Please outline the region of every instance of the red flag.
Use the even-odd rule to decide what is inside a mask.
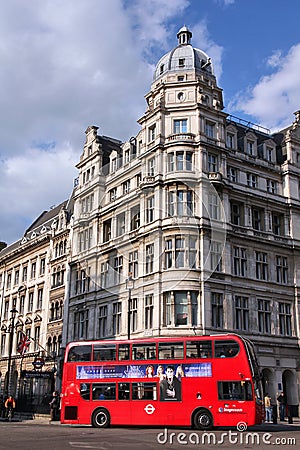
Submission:
[[[30,340],[27,335],[23,334],[22,335],[18,344],[17,351],[19,353],[23,356],[28,349],[30,344]]]

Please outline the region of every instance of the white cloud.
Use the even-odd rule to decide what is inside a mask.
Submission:
[[[2,235],[5,231],[5,239],[10,242],[20,238],[27,227],[42,211],[47,210],[54,204],[59,204],[70,196],[73,186],[73,179],[78,175],[74,166],[78,161],[77,156],[70,147],[67,142],[60,147],[47,152],[36,149],[28,149],[23,153],[12,157],[2,163],[0,172],[1,178],[0,192],[1,206],[1,226],[0,241],[4,239]]]
[[[0,225],[0,239],[10,242],[19,238],[32,220],[44,210],[66,199],[71,192],[75,172],[74,165],[79,159],[85,138],[84,131],[89,124],[99,126],[99,133],[126,141],[140,129],[136,122],[147,108],[144,96],[148,91],[152,80],[153,66],[164,52],[175,46],[177,29],[173,19],[183,17],[185,10],[190,4],[189,0],[111,0],[107,1],[89,0],[75,2],[71,0],[30,0],[11,0],[2,4],[0,19],[0,96],[1,100],[0,163],[1,184],[0,189],[1,220]],[[221,73],[220,63],[222,48],[212,43],[204,23],[193,26],[194,43],[213,57],[216,74]]]
[[[269,128],[276,130],[284,127],[290,124],[292,119],[291,114],[300,109],[300,83],[299,79],[300,57],[300,43],[291,48],[286,56],[282,56],[279,52],[273,54],[269,60],[269,64],[276,69],[271,75],[262,77],[254,87],[248,88],[247,92],[239,93],[229,106],[229,109],[242,111],[247,114],[257,118],[260,123]]]

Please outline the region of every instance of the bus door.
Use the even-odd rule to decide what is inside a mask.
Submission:
[[[252,386],[250,381],[239,380],[237,381],[218,381],[218,394],[217,411],[215,419],[215,424],[218,425],[218,424],[228,426],[236,425],[239,422],[244,422],[247,424],[252,420],[253,410],[252,412],[253,401]]]
[[[132,424],[141,425],[149,424],[158,425],[162,423],[163,419],[160,409],[158,380],[153,381],[147,381],[137,382],[133,381],[131,384],[131,390],[132,388],[131,397],[132,398],[131,405],[131,416]]]

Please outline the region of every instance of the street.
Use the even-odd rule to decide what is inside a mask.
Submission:
[[[81,449],[116,450],[122,449],[126,450],[169,449],[179,449],[184,448],[191,449],[195,448],[206,449],[217,447],[231,449],[237,448],[268,449],[270,445],[276,445],[280,448],[300,449],[300,422],[292,425],[284,424],[273,425],[269,424],[253,427],[243,432],[239,432],[235,429],[218,429],[206,433],[189,429],[122,428],[97,429],[85,426],[63,426],[58,423],[49,424],[45,421],[34,420],[30,422],[0,422],[1,435],[0,450],[12,449],[17,450],[58,450]]]

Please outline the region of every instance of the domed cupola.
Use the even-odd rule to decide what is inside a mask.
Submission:
[[[175,48],[166,54],[159,60],[154,73],[154,81],[155,81],[171,72],[179,72],[194,71],[198,74],[202,74],[205,72],[214,76],[211,60],[207,54],[201,50],[192,47],[191,43],[192,33],[185,25],[177,32],[178,44]]]

